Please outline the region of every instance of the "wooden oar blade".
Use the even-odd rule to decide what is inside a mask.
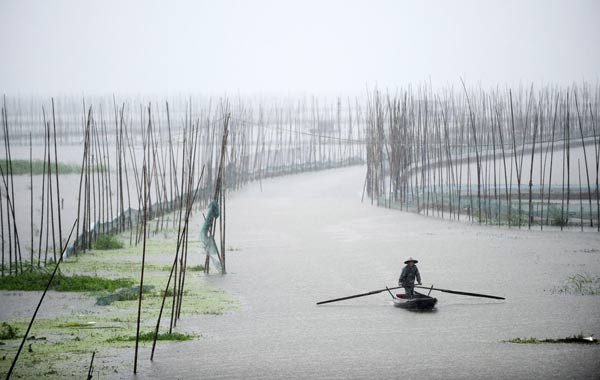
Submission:
[[[497,296],[489,295],[475,293],[456,291],[449,290],[433,289],[435,290],[439,290],[443,292],[461,295],[477,297],[488,298],[494,299],[505,300],[505,299],[506,298]]]
[[[391,289],[397,289],[401,287],[395,287],[393,288],[387,288],[373,291],[365,293],[354,295],[339,298],[328,300],[318,302],[315,304],[319,305],[336,302],[350,299],[362,297],[380,293]]]
[[[493,299],[506,300],[504,299],[506,298],[497,296],[467,292],[450,290],[430,287],[418,286],[414,286],[418,288],[434,290],[453,294],[469,296],[476,297],[488,298]]]
[[[382,291],[375,291],[371,292],[355,295],[344,297],[329,300],[317,302],[317,306],[318,305],[329,303],[346,300],[350,299],[357,298],[379,293]]]

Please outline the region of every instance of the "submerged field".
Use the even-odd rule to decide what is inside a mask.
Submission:
[[[436,219],[360,203],[364,166],[269,180],[231,194],[228,208],[228,274],[205,276],[191,270],[187,275],[182,318],[178,321],[175,339],[191,339],[178,342],[158,341],[154,362],[149,362],[151,344],[142,344],[137,378],[295,378],[398,378],[397,358],[402,358],[404,376],[423,376],[435,379],[493,378],[529,379],[596,378],[600,345],[513,344],[506,342],[517,337],[556,339],[582,334],[599,334],[600,299],[597,294],[600,271],[599,235],[571,230],[530,231]],[[96,366],[100,378],[132,379],[133,342],[128,340],[134,334],[135,300],[116,301],[106,306],[96,306],[97,300],[109,294],[51,292],[31,333],[37,340],[28,341],[16,374],[62,378],[85,375],[93,349],[97,351]],[[319,307],[314,302],[394,285],[407,255],[417,257],[424,283],[437,287],[505,296],[506,302],[437,293],[438,305],[433,313],[413,313],[393,307],[386,293]],[[62,272],[138,280],[140,249],[126,245],[122,250],[94,251],[66,260]],[[142,332],[148,332],[156,321],[157,307],[172,258],[173,243],[168,232],[158,233],[149,241],[146,284],[155,286],[145,295]],[[29,293],[2,291],[1,319],[23,330],[40,292]],[[202,263],[194,232],[191,236],[189,265],[196,267]],[[6,359],[0,362],[5,371],[17,341],[8,339],[0,348]],[[203,216],[197,212],[190,223],[197,230]],[[130,235],[121,237],[127,244]]]
[[[69,226],[79,217],[76,236],[86,243],[108,230],[126,231],[114,241],[107,237],[92,242],[97,249],[76,255],[72,249],[41,309],[16,368],[15,377],[83,378],[94,351],[98,377],[121,379],[186,378],[397,378],[400,359],[403,376],[448,379],[489,378],[531,379],[596,378],[600,346],[528,344],[600,333],[600,238],[592,196],[594,176],[581,177],[586,160],[598,162],[596,126],[588,123],[580,128],[582,147],[556,148],[556,166],[562,166],[560,179],[545,169],[548,156],[553,163],[554,136],[528,161],[531,128],[527,117],[516,117],[517,129],[503,117],[502,129],[495,122],[466,125],[466,104],[459,105],[452,124],[442,118],[448,108],[428,114],[428,101],[415,97],[411,107],[433,117],[431,129],[409,112],[411,123],[376,124],[388,119],[369,112],[361,120],[359,109],[332,107],[324,113],[315,102],[308,118],[295,119],[293,110],[305,115],[304,105],[271,115],[266,122],[237,104],[229,126],[230,110],[209,111],[194,124],[185,116],[173,131],[160,125],[170,120],[161,107],[147,109],[150,121],[155,114],[157,122],[120,117],[107,125],[95,123],[92,109],[68,126],[82,129],[61,145],[25,146],[23,129],[15,125],[18,144],[11,149],[15,167],[2,189],[3,275],[23,272],[20,283],[12,277],[0,279],[0,375],[6,371],[26,328]],[[439,303],[432,313],[411,313],[391,307],[388,293],[317,307],[317,301],[394,286],[407,256],[417,257],[425,285],[506,297],[506,302],[436,293]],[[192,211],[189,221],[189,254],[181,314],[173,333],[167,335],[174,298],[169,291],[154,360],[149,362],[152,334],[179,237],[186,206]],[[202,275],[205,253],[199,242],[200,227],[207,217],[206,204],[220,199],[217,240],[227,257],[227,275]],[[135,244],[144,217],[149,216],[138,374],[132,375],[142,247]],[[493,141],[495,134],[511,133],[513,157],[508,162]],[[476,150],[477,165],[468,151],[486,146],[486,152]],[[574,116],[565,113],[565,135]],[[29,274],[27,269],[40,263],[43,269]],[[69,145],[84,131],[80,145]],[[401,112],[398,102],[388,111]],[[365,161],[367,166],[344,167]],[[60,177],[49,173],[58,166]],[[28,169],[29,157],[37,159]]]
[[[577,274],[600,275],[600,236],[576,230],[531,231],[450,221],[376,207],[360,202],[364,166],[270,180],[249,187],[231,196],[228,233],[230,244],[242,250],[229,258],[229,275],[209,277],[210,283],[238,297],[243,309],[218,319],[200,315],[182,320],[182,327],[202,325],[206,339],[183,342],[172,349],[157,347],[161,360],[143,363],[138,378],[172,377],[185,379],[215,377],[257,379],[269,378],[392,379],[400,378],[457,379],[491,378],[496,379],[596,379],[599,369],[600,345],[515,344],[504,342],[516,337],[563,338],[575,335],[599,335],[600,296],[577,289]],[[432,292],[439,299],[434,313],[416,313],[392,307],[389,295],[385,293],[317,307],[315,302],[395,285],[407,255],[417,258],[424,284],[442,288],[505,296],[506,302]],[[193,360],[200,353],[202,361]]]
[[[111,378],[118,373],[131,373],[131,364],[128,357],[135,343],[138,287],[141,255],[141,246],[129,246],[127,242],[124,248],[111,250],[92,250],[76,257],[69,257],[61,266],[61,275],[65,278],[80,275],[86,275],[106,281],[119,279],[120,288],[100,291],[68,292],[51,291],[43,303],[13,374],[14,378],[47,378],[51,379],[82,378],[86,376],[92,352],[96,352],[95,367],[101,378]],[[151,346],[153,334],[175,250],[175,243],[170,234],[166,232],[147,242],[146,270],[141,323],[142,351]],[[181,313],[182,318],[200,314],[220,315],[236,309],[237,303],[234,298],[207,283],[205,275],[200,271],[201,256],[197,242],[191,242]],[[0,339],[0,373],[6,373],[16,352],[18,345],[40,296],[41,291],[30,291],[0,290],[0,320],[18,331],[12,339]],[[167,340],[193,340],[202,339],[202,326],[175,327],[172,334],[159,336],[158,346],[176,344]],[[172,298],[168,296],[161,324],[160,334],[168,333]],[[127,241],[129,236],[119,236],[120,240]],[[172,295],[172,287],[167,295]]]

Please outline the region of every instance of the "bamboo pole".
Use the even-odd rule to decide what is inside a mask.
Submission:
[[[548,199],[547,203],[548,211],[546,215],[547,219],[546,224],[549,225],[549,215],[551,196],[552,177],[553,169],[553,161],[555,138],[555,133],[557,118],[558,117],[559,99],[560,93],[556,93],[556,98],[554,110],[554,114],[552,126],[551,148],[550,161],[550,168],[548,184]]]
[[[535,148],[538,126],[538,117],[537,112],[534,118],[534,124],[533,141],[531,154],[531,158],[529,178],[529,196],[528,219],[528,229],[531,229],[531,224],[533,216],[532,215],[533,210],[532,209],[532,197],[533,175],[534,158],[535,152]]]
[[[590,227],[593,227],[592,202],[592,195],[590,183],[590,179],[588,165],[587,155],[584,137],[582,117],[581,116],[578,103],[577,93],[575,90],[574,94],[574,98],[578,120],[578,125],[579,125],[581,141],[583,149],[584,155],[584,160],[586,173],[588,193],[589,206],[590,210]]]
[[[2,193],[0,189],[0,229],[1,255],[2,261],[0,262],[1,268],[1,277],[4,277],[5,273],[5,247],[4,224],[4,215],[3,206]],[[2,172],[2,178],[4,182],[4,177]],[[8,274],[10,275],[10,271]]]
[[[59,244],[58,248],[59,252],[62,252],[62,228],[61,213],[61,209],[60,202],[61,204],[60,191],[59,179],[58,164],[57,150],[56,131],[56,124],[55,111],[54,98],[52,98],[52,107],[53,129],[54,148],[55,164],[56,187],[57,201],[58,228],[59,236]]]
[[[33,270],[34,266],[34,227],[33,223],[34,213],[33,184],[33,168],[32,145],[32,135],[30,131],[29,135],[30,167],[30,231],[31,235],[30,246],[30,270],[34,271]],[[2,260],[2,266],[4,263]]]
[[[150,161],[150,139],[152,128],[151,120],[149,118],[148,123],[148,130],[144,145],[144,160],[142,168],[143,194],[143,221],[142,256],[140,278],[140,282],[138,296],[138,305],[136,327],[136,334],[134,360],[134,366],[133,373],[137,375],[137,364],[140,332],[142,305],[146,251],[147,231],[148,209],[148,203],[152,177],[148,175],[148,165]],[[148,112],[150,115],[150,105],[148,108]]]
[[[583,232],[584,227],[583,216],[583,207],[582,194],[581,177],[581,173],[580,160],[579,157],[577,161],[578,163],[578,170],[579,186],[579,190],[580,210],[580,217],[581,231]]]

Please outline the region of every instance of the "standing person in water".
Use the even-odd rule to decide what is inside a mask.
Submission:
[[[421,279],[419,271],[415,264],[419,262],[411,257],[403,263],[407,264],[403,269],[399,278],[399,286],[403,286],[405,289],[405,294],[410,298],[414,297],[414,288],[415,278],[417,281],[418,285],[421,285]]]

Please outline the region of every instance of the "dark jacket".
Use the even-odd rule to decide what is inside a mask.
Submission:
[[[421,280],[421,279],[419,271],[416,265],[414,265],[411,267],[407,264],[403,269],[399,278],[399,283],[406,285],[414,285],[416,279],[419,284]]]

